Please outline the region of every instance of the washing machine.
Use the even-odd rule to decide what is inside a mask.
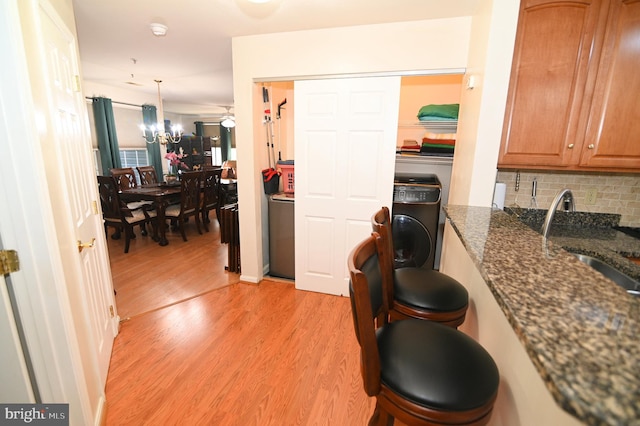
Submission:
[[[441,200],[442,186],[436,175],[423,175],[419,177],[395,176],[392,212],[392,233],[395,252],[395,268],[410,267],[419,267],[427,269],[433,269],[436,255],[436,249]]]

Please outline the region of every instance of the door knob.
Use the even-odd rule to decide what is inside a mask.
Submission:
[[[570,149],[573,149],[574,148],[574,144],[572,143],[568,145],[569,150]]]
[[[78,251],[81,252],[86,248],[93,248],[95,244],[95,238],[92,238],[91,242],[87,242],[83,243],[83,242],[79,240],[77,241]]]
[[[595,145],[593,144],[589,144],[588,147],[588,149],[594,149],[595,147]]]

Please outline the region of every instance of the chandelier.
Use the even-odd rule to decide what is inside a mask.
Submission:
[[[157,143],[164,145],[170,142],[173,143],[179,143],[183,133],[183,127],[179,124],[170,126],[170,131],[165,131],[162,99],[160,91],[160,86],[161,80],[153,80],[157,83],[158,89],[158,103],[159,107],[158,112],[158,121],[156,124],[152,124],[148,126],[141,124],[140,127],[142,134],[148,144]]]

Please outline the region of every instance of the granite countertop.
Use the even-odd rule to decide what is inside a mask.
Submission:
[[[630,269],[630,276],[635,275],[635,265],[621,256],[640,257],[640,241],[614,230],[608,231],[604,228],[583,228],[585,239],[575,233],[575,228],[569,236],[561,226],[546,240],[531,228],[504,211],[490,208],[447,205],[445,211],[449,220],[554,398],[562,408],[588,425],[640,425],[640,297],[635,297],[564,250],[563,246],[580,250],[595,257],[616,259]]]
[[[570,213],[557,211],[548,236],[552,241],[569,251],[587,255],[597,258],[614,267],[634,279],[640,281],[640,265],[632,262],[626,258],[640,258],[640,240],[614,229],[618,224],[621,215],[613,214],[591,213],[580,212]],[[538,210],[505,208],[506,212],[516,217],[535,231],[539,231],[542,227],[547,210]]]

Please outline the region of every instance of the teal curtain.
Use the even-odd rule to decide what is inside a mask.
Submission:
[[[231,129],[225,127],[220,124],[220,136],[221,158],[222,162],[227,161],[229,157],[231,150]]]
[[[204,136],[204,125],[202,121],[196,121],[195,123],[194,121],[195,129],[195,135],[198,136]]]
[[[149,160],[149,164],[155,168],[156,174],[161,181],[163,174],[162,163],[162,159],[160,149],[160,144],[156,143],[147,143],[147,151]],[[145,126],[149,126],[153,124],[157,123],[156,107],[152,105],[143,105],[142,110],[143,122]],[[146,134],[145,138],[150,142],[152,138],[151,134]]]
[[[118,141],[116,131],[116,127],[113,113],[112,102],[109,98],[98,97],[92,99],[93,110],[96,134],[101,161],[102,171],[103,175],[109,175],[109,168],[120,168],[121,164]]]

